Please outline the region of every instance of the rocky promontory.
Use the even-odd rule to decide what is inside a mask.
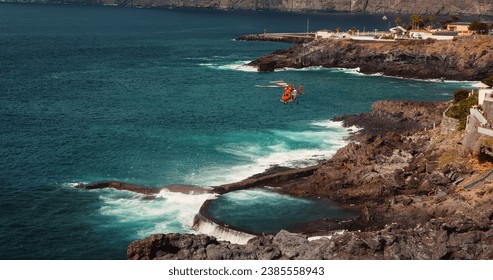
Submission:
[[[468,190],[463,187],[482,175],[488,163],[478,163],[461,149],[462,133],[448,127],[449,122],[442,122],[443,112],[448,106],[447,102],[380,101],[374,104],[370,113],[337,117],[347,125],[357,125],[363,128],[351,136],[351,143],[337,152],[331,159],[322,162],[301,181],[299,177],[276,180],[277,190],[296,196],[329,198],[346,208],[360,211],[359,218],[343,221],[323,220],[303,225],[305,234],[298,234],[282,231],[275,235],[257,236],[244,245],[233,244],[203,235],[171,234],[153,235],[146,239],[133,242],[128,248],[128,258],[133,259],[492,259],[493,253],[493,178],[487,178]],[[326,237],[309,238],[314,235]]]
[[[418,40],[378,41],[363,41],[347,39],[322,39],[296,45],[284,50],[278,50],[269,55],[264,56],[248,64],[257,67],[259,71],[271,71],[284,68],[301,68],[315,66],[320,66],[328,68],[359,68],[360,72],[367,74],[381,73],[390,76],[423,79],[474,80],[481,80],[493,73],[493,38],[489,36],[470,36],[451,40]]]

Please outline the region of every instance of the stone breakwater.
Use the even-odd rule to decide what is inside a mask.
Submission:
[[[370,74],[379,73],[390,76],[421,79],[475,80],[481,80],[493,73],[493,38],[489,36],[471,36],[452,40],[443,41],[425,40],[406,40],[382,42],[368,42],[346,39],[322,39],[296,45],[284,50],[278,50],[269,55],[264,56],[248,64],[257,67],[259,71],[271,71],[284,68],[301,68],[315,66],[320,66],[328,68],[359,68],[361,73]],[[248,41],[248,36],[243,38]]]
[[[80,183],[76,185],[76,188],[91,190],[96,189],[101,189],[110,188],[122,191],[128,191],[142,194],[152,198],[154,197],[162,191],[178,192],[186,194],[197,195],[208,193],[213,193],[213,189],[189,185],[180,185],[178,184],[159,187],[152,187],[141,185],[124,182],[112,181],[102,181],[98,182],[90,183],[88,184]]]
[[[315,34],[313,33],[306,34],[298,33],[266,33],[262,34],[255,34],[243,35],[236,39],[238,40],[251,41],[263,41],[278,42],[293,43],[297,44],[310,42],[314,40]]]
[[[493,183],[487,180],[478,187],[466,190],[462,187],[481,174],[463,153],[460,144],[462,135],[457,132],[441,135],[440,128],[443,110],[449,105],[445,102],[380,101],[374,104],[370,113],[338,117],[347,125],[357,125],[364,128],[352,137],[353,142],[338,151],[334,157],[319,164],[314,172],[300,177],[277,181],[279,191],[303,197],[325,197],[337,202],[344,207],[361,211],[358,218],[345,221],[324,220],[305,225],[306,232],[314,232],[329,237],[312,240],[305,234],[298,234],[282,231],[275,235],[254,237],[244,245],[234,244],[203,235],[171,234],[153,235],[146,239],[136,241],[128,246],[128,258],[133,259],[489,259],[493,257]],[[344,170],[343,163],[347,163],[348,169]]]

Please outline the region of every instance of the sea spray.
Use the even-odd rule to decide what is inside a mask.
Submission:
[[[100,198],[103,203],[100,210],[101,215],[112,216],[115,223],[113,227],[120,227],[133,228],[135,238],[143,238],[153,233],[172,232],[192,232],[192,225],[194,216],[198,211],[205,200],[213,198],[215,194],[203,194],[195,195],[163,190],[154,198],[148,199],[142,195],[124,191],[108,190],[100,194]]]
[[[316,164],[321,160],[329,158],[340,148],[349,143],[346,139],[350,132],[358,128],[344,128],[341,122],[335,122],[328,120],[323,120],[314,122],[298,130],[284,130],[274,129],[258,132],[254,135],[246,135],[241,132],[236,132],[223,136],[230,139],[227,143],[223,139],[222,143],[215,148],[221,152],[237,158],[238,165],[225,165],[207,166],[194,173],[188,174],[186,178],[187,183],[213,186],[242,180],[276,165],[294,168],[305,167]]]
[[[199,63],[200,66],[204,66],[212,69],[219,70],[233,70],[247,72],[257,72],[257,68],[252,66],[247,65],[248,61],[237,61],[232,63],[224,64],[216,62],[204,63]]]
[[[237,244],[245,244],[251,239],[257,235],[250,234],[240,230],[229,228],[229,225],[222,223],[216,223],[199,213],[195,216],[193,228],[199,232],[208,235],[216,237],[217,240],[222,240]]]

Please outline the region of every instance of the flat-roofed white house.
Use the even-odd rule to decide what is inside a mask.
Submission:
[[[315,38],[318,39],[327,39],[332,37],[330,36],[334,36],[334,32],[333,32],[329,30],[323,29],[325,30],[319,30],[315,32]]]
[[[462,144],[465,150],[471,154],[488,161],[493,161],[493,88],[484,88],[482,83],[479,83],[473,86],[478,87],[478,105],[473,105],[470,109],[470,113],[467,119],[464,136]]]
[[[480,90],[479,88],[478,105],[483,106],[485,105],[485,101],[489,102],[493,102],[493,89],[491,88],[481,88]]]
[[[470,108],[470,114],[468,118],[467,123],[466,130],[476,130],[475,128],[477,127],[477,132],[481,134],[486,136],[493,137],[493,89],[487,85],[481,82],[474,85],[478,90],[478,104]]]
[[[335,32],[328,30],[324,30],[319,30],[315,32],[315,39],[334,39],[349,38],[351,37],[348,33],[344,32]]]

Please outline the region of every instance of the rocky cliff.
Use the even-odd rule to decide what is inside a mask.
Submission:
[[[449,1],[442,0],[438,1],[418,0],[313,0],[309,1],[305,0],[0,0],[0,2],[30,2],[53,3],[73,3],[96,4],[127,6],[154,7],[190,7],[220,9],[232,9],[274,11],[291,11],[302,12],[307,11],[330,12],[382,13],[407,14],[447,14],[460,15],[464,14],[473,15],[493,15],[493,1],[487,0]]]
[[[347,39],[323,39],[297,45],[285,50],[278,50],[249,64],[258,67],[259,71],[272,71],[276,69],[288,67],[293,68],[300,68],[313,66],[355,68],[360,68],[361,73],[383,73],[384,75],[423,79],[438,79],[443,78],[453,80],[481,80],[493,73],[493,37],[476,35],[457,39],[440,41],[432,40],[411,40],[380,42],[359,41]]]

